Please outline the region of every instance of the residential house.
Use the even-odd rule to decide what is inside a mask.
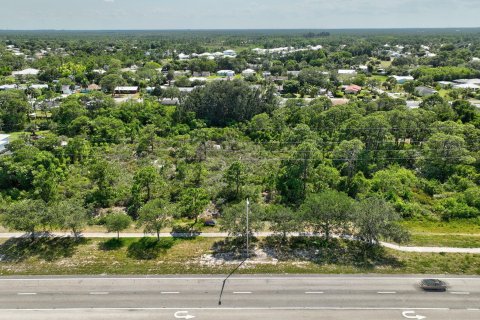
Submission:
[[[1,153],[6,151],[6,146],[9,142],[10,135],[4,134],[0,134],[0,153]]]
[[[409,100],[408,101],[407,99],[406,104],[409,109],[416,109],[420,107],[421,101]]]
[[[91,84],[87,87],[88,92],[89,91],[100,91],[101,89],[102,88],[98,85],[94,83],[93,83]]]
[[[186,60],[190,59],[190,55],[184,54],[185,53],[181,53],[178,55],[178,59],[181,60]]]
[[[423,96],[421,97],[437,94],[438,92],[432,88],[421,86],[415,88],[415,93],[419,96]]]
[[[161,104],[169,106],[172,105],[178,105],[180,102],[181,101],[177,98],[164,98],[160,101],[161,103]]]
[[[357,73],[357,71],[353,69],[340,69],[339,71],[338,69],[338,74],[341,75],[356,75]]]
[[[30,88],[38,90],[47,89],[50,87],[46,84],[33,84],[29,86]]]
[[[119,86],[115,88],[114,93],[117,94],[134,94],[138,93],[139,89],[139,87],[137,86]]]
[[[224,57],[236,57],[237,54],[236,53],[234,50],[225,50],[223,53]]]
[[[20,77],[23,76],[35,76],[39,74],[40,70],[31,68],[27,69],[26,69],[19,71],[14,71],[12,72],[12,76]]]
[[[300,71],[287,71],[287,76],[298,77],[298,76],[300,73]]]
[[[456,89],[470,89],[475,91],[479,89],[480,89],[480,85],[479,85],[472,83],[464,83],[460,84],[457,84],[453,85],[453,88]]]
[[[196,77],[210,77],[211,75],[211,73],[207,71],[204,71],[200,72],[193,72],[193,76]]]
[[[7,85],[2,85],[0,86],[0,90],[13,90],[18,89],[18,86],[15,84],[5,84]]]
[[[349,85],[344,88],[344,92],[347,94],[358,94],[362,89],[363,88],[357,85]]]
[[[252,69],[247,69],[243,71],[242,70],[242,74],[244,77],[253,76],[256,74],[256,71]]]
[[[414,79],[414,77],[410,76],[399,76],[393,75],[395,76],[391,76],[396,80],[398,84],[403,84],[408,81],[413,81]]]
[[[450,86],[452,87],[456,84],[454,82],[448,81],[438,81],[437,84],[442,88],[446,88]]]
[[[235,76],[235,72],[231,70],[221,70],[217,72],[217,75],[223,77],[233,77]]]

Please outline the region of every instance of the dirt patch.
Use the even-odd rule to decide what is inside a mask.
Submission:
[[[204,254],[198,259],[198,263],[202,266],[207,267],[211,267],[227,265],[237,265],[243,261],[242,257],[235,253],[229,252],[221,252],[219,253]],[[278,259],[272,257],[266,252],[262,249],[256,247],[252,252],[250,258],[245,262],[244,267],[255,265],[275,265],[278,263]]]

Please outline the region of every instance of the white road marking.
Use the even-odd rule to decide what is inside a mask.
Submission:
[[[233,292],[233,294],[251,294],[253,293],[248,291],[245,291],[241,292]]]
[[[469,292],[451,292],[451,294],[460,295],[468,295],[471,293]]]
[[[353,311],[357,310],[364,311],[369,311],[404,310],[419,310],[442,311],[448,311],[452,309],[448,308],[410,308],[412,307],[402,308],[394,307],[388,308],[374,307],[370,308],[366,307],[210,307],[174,308],[170,307],[164,308],[122,308],[54,308],[36,309],[32,308],[28,309],[0,309],[0,311],[83,311],[87,310],[92,311],[127,311],[131,310],[138,311],[150,311],[173,310],[183,309],[204,311],[225,310],[248,310],[252,311],[259,310],[259,311],[266,310],[283,310],[287,311],[292,310],[324,310],[341,311],[339,310]],[[455,310],[461,310],[460,308]]]
[[[396,292],[394,291],[380,291],[376,293],[380,294],[396,294]]]
[[[108,292],[91,292],[88,294],[93,295],[107,295],[110,293]]]
[[[37,295],[37,293],[16,293],[19,295]]]
[[[176,292],[170,291],[172,292],[161,292],[161,294],[178,294],[181,292]]]
[[[476,308],[469,308],[466,310],[471,311],[480,311],[480,309]]]
[[[310,292],[305,292],[305,294],[322,294],[325,292],[319,291],[308,291]]]

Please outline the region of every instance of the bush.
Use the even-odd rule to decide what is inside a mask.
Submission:
[[[157,239],[153,238],[144,237],[137,242],[130,244],[127,251],[128,256],[135,259],[144,260],[152,260],[157,258],[161,252],[169,249],[174,245],[174,240],[170,238],[165,238],[158,241]]]
[[[101,249],[106,251],[117,250],[124,246],[124,242],[123,239],[122,239],[113,238],[101,243],[100,246]]]

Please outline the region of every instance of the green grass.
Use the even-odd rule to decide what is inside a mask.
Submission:
[[[480,235],[475,235],[471,236],[465,235],[450,235],[446,236],[444,235],[412,234],[410,241],[403,245],[412,246],[428,246],[447,247],[470,248],[480,248]]]
[[[0,269],[0,275],[20,275],[31,274],[35,275],[114,274],[224,274],[232,270],[234,264],[210,265],[203,264],[199,261],[203,254],[212,253],[214,246],[220,239],[198,237],[193,239],[178,239],[162,241],[155,257],[136,257],[128,252],[130,247],[139,243],[139,239],[122,239],[122,245],[107,251],[103,245],[108,239],[84,239],[78,242],[66,238],[54,239],[38,239],[32,244],[29,239],[12,239],[0,241],[0,254],[2,258]],[[296,242],[296,249],[318,249],[311,258],[301,258],[297,257],[285,258],[278,257],[278,262],[273,262],[258,264],[249,264],[244,268],[240,269],[239,273],[251,274],[256,273],[317,273],[321,274],[332,273],[432,274],[438,273],[447,274],[463,274],[480,275],[480,255],[458,254],[403,253],[387,249],[379,251],[373,258],[365,257],[354,247],[344,250],[353,245],[340,242],[331,247],[327,247],[318,239]],[[157,242],[153,239],[148,239],[143,245],[150,246]]]
[[[26,135],[30,135],[31,133],[23,131],[20,131],[16,132],[8,133],[10,136],[9,141],[11,142],[20,139],[21,136]],[[39,135],[43,135],[49,132],[50,131],[37,131],[36,134]]]
[[[371,77],[376,80],[380,83],[380,85],[388,79],[388,77],[383,75],[372,75]]]
[[[480,235],[480,221],[473,221],[463,220],[461,221],[452,221],[448,222],[436,221],[406,221],[402,222],[403,226],[413,233],[430,234],[460,234],[473,235],[475,234]]]

